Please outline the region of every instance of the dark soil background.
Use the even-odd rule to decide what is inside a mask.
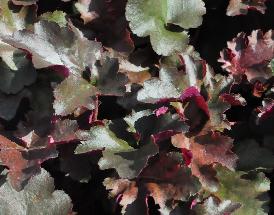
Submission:
[[[268,0],[266,4],[268,9],[264,15],[252,10],[245,16],[230,17],[226,16],[226,10],[229,0],[204,0],[206,4],[207,13],[204,17],[203,25],[196,29],[190,30],[191,39],[191,43],[200,54],[202,58],[206,60],[214,69],[217,73],[224,73],[217,61],[220,51],[226,47],[226,42],[235,37],[238,33],[243,31],[250,35],[251,30],[260,29],[266,31],[270,29],[274,29],[274,0]],[[80,215],[103,215],[120,214],[120,208],[113,201],[108,198],[108,194],[102,184],[103,179],[112,171],[99,171],[98,167],[94,165],[91,171],[91,180],[87,183],[79,183],[65,176],[58,168],[59,164],[57,159],[48,161],[43,165],[51,174],[54,178],[57,189],[61,189],[68,193],[72,199],[74,206],[74,210]],[[124,116],[125,110],[115,103],[116,98],[112,97],[101,98],[102,103],[100,107],[101,113],[100,117],[110,119]],[[58,0],[40,0],[38,4],[38,13],[40,14],[47,11],[62,10],[70,14],[74,11],[72,2],[65,3]],[[270,214],[274,214],[274,189],[273,185],[274,175],[269,172],[268,176],[271,180],[271,209]],[[230,112],[231,117],[236,119],[245,115],[248,117],[249,112],[243,112],[243,108]],[[156,211],[157,206],[150,199],[151,210],[151,214],[157,214]],[[261,101],[250,99],[249,104],[257,106]],[[244,135],[249,136],[252,131],[247,129]],[[74,18],[81,20],[78,16]]]

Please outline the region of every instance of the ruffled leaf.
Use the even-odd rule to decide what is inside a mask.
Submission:
[[[73,111],[79,107],[85,107],[89,109],[93,109],[94,107],[92,96],[95,96],[97,91],[95,87],[90,84],[89,82],[82,78],[74,75],[71,75],[67,78],[55,88],[54,93],[55,100],[53,105],[55,112],[55,114],[63,116],[73,113]]]
[[[0,90],[5,93],[10,94],[10,93],[15,94],[19,92],[21,90],[26,86],[30,85],[35,82],[37,76],[36,71],[32,64],[29,60],[24,52],[20,51],[17,51],[13,53],[13,61],[16,67],[16,70],[14,70],[9,67],[4,62],[0,60],[0,77],[1,75],[0,84]]]
[[[123,206],[123,214],[134,214],[133,210],[140,212],[141,207],[145,211],[144,204],[148,196],[152,196],[155,202],[160,205],[160,212],[163,214],[169,214],[176,205],[176,201],[186,201],[191,196],[197,193],[200,185],[197,179],[192,176],[188,168],[181,165],[174,154],[167,155],[161,155],[160,158],[144,169],[136,181],[120,180],[114,181],[116,180],[108,178],[104,180],[104,184],[108,190],[111,190],[111,196],[116,197],[121,194],[120,204]]]
[[[266,200],[260,200],[259,197],[270,189],[270,181],[265,177],[264,173],[260,172],[256,174],[251,174],[250,178],[241,178],[246,172],[237,172],[229,171],[223,168],[217,168],[217,177],[219,181],[219,185],[218,192],[214,193],[222,200],[230,200],[233,202],[241,204],[241,207],[234,213],[237,215],[246,215],[244,214],[256,215],[260,214],[264,215],[268,214],[262,207],[266,202]]]
[[[0,187],[0,214],[8,214],[21,215],[25,214],[32,215],[42,214],[61,215],[69,215],[72,211],[72,206],[70,197],[63,191],[59,190],[54,190],[54,180],[46,170],[42,169],[41,173],[31,178],[27,186],[22,191],[18,192],[7,182]]]
[[[263,14],[265,13],[266,7],[265,2],[268,0],[248,0],[250,1],[242,0],[230,0],[227,10],[226,14],[229,16],[246,15],[248,12],[248,10],[255,10],[260,12]]]
[[[121,139],[117,138],[113,132],[106,127],[104,126],[93,126],[95,127],[91,127],[90,131],[86,131],[82,130],[78,131],[76,135],[81,140],[81,144],[77,146],[76,150],[75,151],[76,154],[84,153],[95,150],[102,150],[115,152],[128,151],[132,150],[132,147],[129,146],[127,142]]]
[[[130,27],[133,32],[134,33],[141,37],[150,36],[150,40],[153,48],[157,54],[167,56],[172,54],[175,52],[179,52],[185,49],[188,43],[188,36],[186,31],[178,32],[174,32],[167,30],[166,25],[171,23],[179,26],[186,29],[198,27],[202,22],[202,17],[206,12],[203,1],[199,0],[188,1],[186,0],[181,1],[175,0],[169,1],[163,0],[159,1],[151,0],[129,0],[127,4],[126,11],[126,17],[129,22]]]
[[[245,74],[249,80],[256,79],[265,79],[270,78],[273,74],[268,66],[270,60],[272,60],[274,56],[274,49],[273,34],[272,29],[264,34],[261,30],[255,30],[249,37],[244,33],[239,33],[232,41],[227,43],[228,48],[221,52],[221,57],[219,60],[219,62],[223,63],[222,68],[228,72],[236,76]]]
[[[190,167],[192,171],[192,174],[199,178],[200,181],[205,188],[212,191],[216,191],[218,186],[217,185],[217,181],[215,177],[215,172],[211,165],[218,163],[232,170],[235,168],[236,164],[237,156],[231,152],[232,144],[232,139],[226,136],[221,135],[218,133],[214,134],[210,133],[205,135],[191,138],[188,138],[182,134],[178,134],[172,137],[172,142],[174,146],[185,149],[189,150],[191,158]],[[183,150],[182,153],[186,153]]]
[[[57,157],[58,154],[53,145],[49,145],[47,138],[24,138],[26,147],[21,146],[14,142],[1,135],[0,138],[0,159],[3,165],[9,168],[8,178],[12,187],[18,191],[22,190],[30,178],[34,175],[40,172],[40,165],[46,160]]]
[[[26,50],[32,54],[32,59],[33,63],[36,68],[43,68],[51,66],[62,66],[67,67],[70,71],[72,73],[79,76],[87,67],[91,67],[94,65],[95,61],[99,59],[101,55],[101,44],[97,42],[87,40],[79,30],[71,25],[71,29],[67,28],[62,28],[56,23],[43,20],[39,22],[34,24],[34,32],[32,32],[27,30],[17,31],[11,36],[1,35],[3,41],[17,48]],[[33,41],[30,44],[29,41]]]

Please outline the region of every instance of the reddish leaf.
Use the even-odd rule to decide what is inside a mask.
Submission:
[[[249,80],[256,78],[268,78],[272,76],[271,70],[268,66],[270,60],[274,58],[274,49],[273,34],[272,29],[264,34],[261,30],[257,30],[252,32],[251,36],[248,36],[244,33],[239,33],[232,41],[227,43],[228,48],[221,52],[221,57],[218,62],[224,63],[222,67],[230,73],[234,75],[241,75],[245,74]]]
[[[192,155],[192,159],[190,165],[191,171],[192,169],[192,174],[199,178],[200,182],[207,188],[210,190],[217,190],[217,184],[215,178],[215,171],[210,167],[217,162],[233,171],[236,164],[237,156],[231,152],[232,144],[232,139],[226,136],[221,135],[218,133],[208,133],[208,134],[192,138],[188,138],[182,134],[178,134],[172,137],[172,141],[173,145],[180,148],[188,149]]]
[[[48,140],[43,138],[23,138],[31,141],[26,144],[31,147],[29,148],[21,146],[5,137],[0,134],[0,159],[3,165],[7,166],[9,169],[8,177],[10,181],[12,186],[18,191],[22,189],[26,184],[29,179],[34,175],[40,172],[40,166],[44,161],[57,156],[57,152],[54,146],[48,144]]]
[[[268,0],[230,0],[230,2],[227,9],[227,13],[225,13],[229,16],[244,15],[248,14],[248,10],[255,10],[260,12],[263,14],[264,14],[266,9],[265,2]]]

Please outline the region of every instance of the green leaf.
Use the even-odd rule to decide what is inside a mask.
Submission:
[[[268,215],[264,211],[262,207],[265,201],[257,198],[269,190],[270,190],[270,183],[269,179],[265,177],[264,173],[260,172],[252,175],[251,179],[245,179],[241,177],[247,173],[243,172],[236,172],[230,171],[224,168],[217,168],[217,177],[219,181],[219,187],[218,192],[214,193],[218,197],[223,200],[230,200],[236,203],[240,203],[242,207],[233,214],[238,215]]]
[[[180,71],[179,71],[175,68],[168,68],[164,67],[160,69],[159,74],[159,78],[152,78],[144,82],[144,84],[143,89],[140,90],[137,95],[137,100],[141,102],[151,103],[155,103],[162,99],[171,98],[177,98],[181,95],[181,91],[182,89],[180,86],[184,77]]]
[[[270,65],[273,75],[274,73],[274,59],[272,59],[270,63]]]
[[[134,178],[138,176],[143,169],[147,164],[148,159],[158,153],[158,148],[154,143],[150,143],[138,149],[127,152],[121,152],[117,153],[109,151],[103,151],[103,157],[99,160],[98,164],[101,170],[109,169],[114,168],[117,172],[121,178],[133,179]]]
[[[186,31],[178,32],[173,32],[166,29],[167,24],[174,24],[186,29],[198,27],[202,22],[202,17],[206,12],[203,1],[201,0],[168,0],[129,0],[126,7],[126,17],[129,22],[130,27],[133,32],[134,33],[141,37],[150,36],[151,43],[153,48],[157,54],[168,56],[175,52],[179,52],[185,49],[188,43],[188,36]]]
[[[58,115],[65,116],[69,114],[73,113],[73,111],[79,107],[85,107],[89,109],[93,109],[94,108],[92,96],[96,95],[96,88],[90,84],[84,79],[80,77],[73,75],[71,75],[67,78],[55,88],[54,93],[55,100],[53,104],[54,109],[56,114]]]
[[[118,138],[113,132],[106,127],[102,126],[94,126],[88,131],[80,130],[76,133],[77,137],[81,140],[81,144],[77,146],[76,150],[75,148],[75,153],[78,154],[89,152],[95,150],[102,150],[115,152],[128,151],[132,150],[133,148],[129,146],[127,142],[123,140]]]
[[[72,210],[72,206],[70,197],[63,191],[59,190],[54,190],[54,179],[50,177],[49,173],[46,170],[42,169],[41,173],[31,178],[27,186],[22,191],[18,192],[12,188],[8,181],[0,187],[0,214],[5,215],[10,215],[8,214],[17,215],[26,215],[24,214],[33,215],[43,214],[58,215],[68,215]]]
[[[53,12],[48,12],[41,15],[40,17],[42,20],[46,20],[50,22],[54,22],[58,24],[61,27],[66,27],[67,22],[66,17],[66,13],[62,11],[57,11],[57,10]]]

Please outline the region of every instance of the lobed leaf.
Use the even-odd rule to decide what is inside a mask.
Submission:
[[[175,52],[179,52],[185,49],[188,43],[188,36],[186,31],[178,32],[174,32],[167,30],[166,25],[170,23],[174,24],[186,29],[198,27],[202,22],[202,17],[206,12],[203,1],[199,0],[188,1],[186,0],[181,1],[175,0],[169,1],[163,0],[159,1],[151,0],[129,0],[126,7],[126,17],[129,22],[130,27],[133,32],[134,33],[141,37],[150,36],[150,40],[154,51],[158,54],[167,56],[172,54]]]

